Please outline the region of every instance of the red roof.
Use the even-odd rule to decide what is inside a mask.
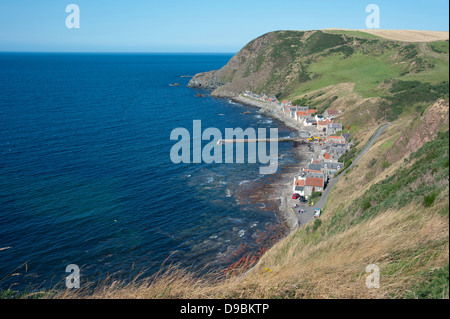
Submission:
[[[339,113],[339,111],[335,109],[328,109],[327,112],[329,115],[338,115]]]
[[[329,159],[332,157],[327,153],[325,153],[324,156],[325,159]]]
[[[306,178],[305,186],[322,187],[324,187],[324,180],[321,178],[317,178],[310,177]]]
[[[305,180],[296,180],[295,182],[295,186],[299,186],[304,187],[305,185]]]
[[[318,125],[321,125],[325,126],[334,122],[328,119],[324,121],[320,121],[319,120]]]

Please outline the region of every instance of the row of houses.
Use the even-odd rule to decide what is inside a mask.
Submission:
[[[277,105],[282,106],[288,105],[292,106],[292,103],[288,101],[284,101],[280,102],[274,95],[271,95],[269,96],[263,93],[261,94],[257,94],[247,90],[243,94],[244,96],[259,100],[265,102],[277,104]]]
[[[244,95],[264,102],[275,103],[282,111],[285,116],[302,123],[305,126],[312,126],[316,127],[319,135],[326,135],[326,137],[318,140],[320,148],[320,152],[308,163],[307,167],[301,168],[298,174],[294,177],[293,190],[293,194],[298,194],[307,200],[315,192],[321,192],[326,188],[329,181],[337,172],[344,168],[344,163],[339,162],[339,158],[348,151],[349,147],[348,142],[350,134],[336,135],[343,130],[343,124],[333,122],[342,112],[335,109],[328,109],[322,114],[318,114],[318,110],[307,106],[294,106],[292,102],[285,100],[280,102],[274,95],[259,94],[255,94],[250,91],[245,91]]]
[[[343,130],[343,127],[341,123],[334,123],[333,119],[340,114],[340,111],[331,109],[325,111],[324,114],[317,114],[318,110],[307,106],[296,106],[292,107],[284,107],[284,115],[293,119],[296,121],[301,122],[305,126],[317,126],[317,128],[320,133],[324,133],[328,135],[333,135]]]
[[[294,194],[298,194],[307,200],[314,192],[322,192],[326,187],[330,179],[343,168],[345,163],[339,162],[339,158],[349,150],[349,139],[350,135],[349,133],[341,135],[334,135],[328,136],[319,144],[320,148],[320,152],[315,154],[316,158],[311,159],[307,166],[300,169],[299,174],[294,178],[293,191]]]
[[[344,167],[344,164],[336,161],[326,161],[312,160],[308,167],[301,168],[299,174],[294,178],[293,191],[294,194],[298,194],[302,197],[306,199],[312,196],[313,192],[323,192],[327,185],[331,177]]]
[[[333,110],[328,110],[322,115],[315,113],[313,119],[308,118],[304,119],[304,125],[308,125],[311,122],[316,121],[312,125],[316,126],[319,133],[326,133],[327,136],[319,141],[320,153],[316,154],[316,158],[311,160],[307,167],[301,168],[299,174],[294,177],[293,190],[293,194],[298,194],[305,199],[310,198],[314,192],[322,192],[327,186],[330,179],[338,172],[344,168],[344,163],[339,162],[339,158],[349,150],[349,140],[350,134],[337,135],[337,133],[342,131],[343,127],[341,123],[334,123],[333,120],[341,112]],[[304,113],[300,113],[302,116]]]

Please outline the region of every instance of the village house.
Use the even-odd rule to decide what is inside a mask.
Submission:
[[[325,120],[324,116],[320,114],[316,114],[315,117],[316,121],[324,121]]]
[[[317,129],[321,132],[326,132],[328,124],[334,123],[331,120],[327,119],[323,121],[318,121],[317,124]]]
[[[340,170],[344,167],[344,164],[342,163],[336,162],[332,162],[326,161],[328,162],[323,162],[322,165],[323,171],[327,174],[325,175],[331,176],[338,172]]]
[[[322,168],[322,164],[320,163],[311,163],[313,164],[309,164],[308,169],[309,170],[321,172]]]
[[[322,170],[314,170],[306,168],[305,167],[302,171],[302,176],[305,177],[309,174],[312,173],[322,174]]]
[[[305,185],[304,190],[305,197],[308,197],[312,195],[312,193],[317,192],[322,192],[324,188],[324,179],[322,178],[307,177],[305,181]]]
[[[306,178],[310,177],[313,178],[320,178],[324,180],[324,181],[326,180],[326,176],[322,173],[313,172],[309,172],[306,174]]]
[[[342,124],[340,123],[330,123],[327,125],[326,132],[329,135],[333,135],[340,131],[342,131]]]
[[[341,111],[333,109],[329,109],[325,111],[323,115],[324,115],[325,118],[329,119],[333,119],[339,115]]]
[[[282,102],[282,106],[287,107],[291,107],[292,105],[293,107],[292,102],[285,100]]]
[[[301,177],[297,178],[294,178],[294,182],[293,191],[294,194],[298,194],[303,197],[305,196],[304,192],[305,182],[306,178],[302,178]]]
[[[338,147],[332,146],[330,151],[337,157],[339,157],[346,153],[346,151],[347,151],[345,147]]]
[[[289,109],[288,107],[289,113],[290,118],[294,119],[296,118],[296,114],[297,110],[296,107],[290,107]]]
[[[296,111],[296,113],[295,120],[299,121],[303,121],[306,118],[311,118],[310,114],[306,111]]]
[[[333,160],[332,156],[328,153],[327,154],[326,150],[323,150],[321,153],[321,158],[323,158],[324,162],[327,161],[333,161]]]
[[[313,118],[309,117],[310,118],[305,118],[303,122],[304,125],[307,126],[317,125],[317,121]]]
[[[345,138],[342,136],[328,136],[325,142],[325,143],[332,144],[346,144]]]

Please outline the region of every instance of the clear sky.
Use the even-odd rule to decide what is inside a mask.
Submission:
[[[312,30],[326,28],[364,29],[367,16],[366,7],[373,3],[380,7],[380,29],[401,29],[449,31],[449,0],[343,0],[229,0],[225,1],[211,0],[126,0],[0,0],[0,51],[77,52],[236,52],[251,40],[267,32],[279,30]],[[80,29],[70,29],[66,28],[66,6],[73,3],[80,7]]]

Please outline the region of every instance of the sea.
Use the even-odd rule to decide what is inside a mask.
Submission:
[[[225,270],[245,256],[258,256],[287,233],[278,213],[279,200],[273,190],[279,189],[280,176],[293,169],[298,160],[293,143],[279,143],[279,167],[276,174],[260,175],[260,164],[244,163],[185,163],[175,164],[169,155],[176,141],[169,139],[175,128],[184,128],[192,133],[194,120],[201,120],[202,128],[214,127],[225,133],[225,128],[278,128],[279,137],[294,136],[295,132],[275,119],[259,113],[257,109],[227,100],[209,97],[210,92],[186,87],[191,77],[199,72],[219,69],[228,62],[233,54],[138,54],[0,53],[0,289],[32,290],[53,288],[63,283],[68,274],[67,265],[78,265],[82,284],[99,282],[108,276],[127,280],[138,275],[151,275],[167,265],[173,264],[202,271]]]

